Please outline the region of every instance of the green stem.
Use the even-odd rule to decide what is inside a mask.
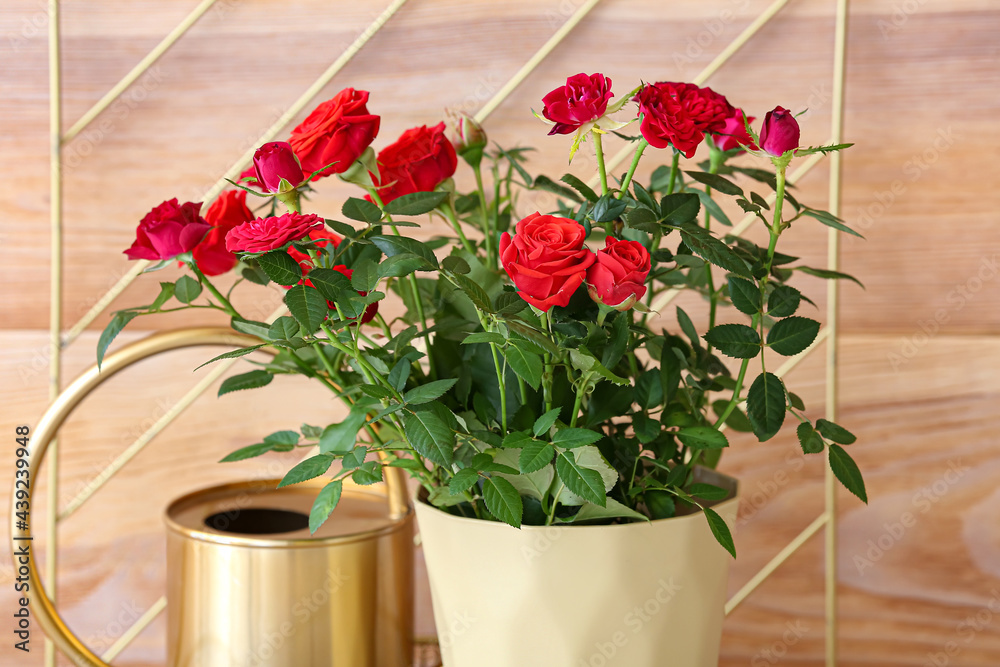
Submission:
[[[476,181],[482,219],[487,255],[487,264],[490,269],[496,270],[497,266],[496,257],[498,253],[498,245],[493,233],[492,217],[488,214],[486,202],[485,189],[481,171],[481,166],[477,163],[473,168]]]
[[[711,263],[706,262],[705,264],[707,275],[707,283],[710,307],[709,312],[709,320],[708,329],[710,330],[715,326],[717,313],[718,301],[718,295],[715,289],[714,278]],[[722,153],[712,145],[710,156],[710,162],[709,173],[716,174],[721,163]],[[705,229],[710,232],[711,226],[711,214],[710,210],[706,208],[705,215]],[[710,197],[711,193],[711,187],[706,187],[706,195]],[[713,348],[711,344],[707,344],[707,351],[711,352]]]
[[[559,487],[553,499],[549,514],[547,515],[546,526],[551,525],[554,519],[554,515],[556,511],[558,504],[558,500],[560,496],[562,491],[565,487],[561,481]]]
[[[589,374],[585,374],[581,380],[582,388],[577,389],[571,419],[569,427],[573,429],[576,425],[580,411],[584,390],[589,383]]]
[[[228,299],[213,285],[197,266],[194,261],[190,261],[188,264],[199,280],[222,305],[227,313],[231,316],[241,317]]]
[[[491,350],[497,376],[500,395],[501,405],[502,431],[506,436],[507,430],[507,426],[508,416],[506,391],[502,366],[499,360],[499,355],[496,343],[490,343]]]
[[[649,145],[645,138],[639,139],[639,141],[629,169],[621,185],[617,198],[621,199],[628,190],[644,150]]]
[[[552,386],[554,369],[550,352],[546,351],[543,355],[544,365],[544,370],[542,382],[545,407],[545,411],[547,412],[553,409],[552,392]],[[546,312],[541,312],[540,317],[541,325],[551,336],[550,321]]]
[[[732,413],[740,401],[740,397],[747,370],[749,365],[750,359],[742,359],[742,361],[732,396],[724,411],[713,425],[713,428],[717,430],[721,427]],[[759,313],[753,317],[753,327],[756,328]]]
[[[445,217],[454,229],[466,251],[473,255],[477,253],[465,235],[458,220],[455,212],[451,204],[450,200],[445,200],[441,208]]]
[[[666,194],[672,194],[679,171],[679,163],[680,153],[675,151],[672,160],[667,190]]]
[[[380,384],[390,391],[395,399],[402,403],[403,399],[402,396],[389,381],[380,374],[364,357],[359,350],[352,350],[338,341],[327,325],[323,323],[322,328],[327,335],[329,340],[327,341],[330,346],[343,352],[353,357],[361,367],[364,374],[371,385]]]
[[[592,130],[592,134],[598,165],[602,194],[605,195],[608,193],[608,183],[601,134],[595,130]]]

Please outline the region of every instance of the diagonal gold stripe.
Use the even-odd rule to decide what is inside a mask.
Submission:
[[[216,0],[204,0],[191,12],[182,21],[127,74],[79,119],[62,137],[63,144],[72,140],[109,106],[131,85],[157,61],[182,36],[215,4]]]
[[[226,179],[231,179],[238,175],[250,161],[257,146],[274,138],[281,129],[307,105],[408,0],[394,0],[355,40],[328,68],[253,145],[202,197],[206,206],[227,186]],[[146,260],[140,260],[135,262],[128,272],[99,299],[94,305],[67,333],[63,339],[63,347],[72,343],[151,263]]]
[[[100,658],[105,662],[110,663],[148,626],[164,611],[167,605],[167,601],[166,596],[161,596],[150,608],[146,610],[140,618],[122,634]]]
[[[738,592],[730,598],[725,607],[725,615],[729,615],[734,610],[780,566],[786,561],[829,521],[829,515],[825,512],[820,515],[785,547],[741,588]]]
[[[741,48],[783,8],[788,4],[791,0],[776,0],[769,7],[752,22],[711,62],[693,79],[693,83],[701,85],[736,53]],[[634,152],[632,145],[628,144],[617,152],[606,165],[607,173],[611,172]],[[588,183],[592,188],[598,183],[599,175],[595,174]]]
[[[233,358],[221,361],[160,418],[86,485],[83,490],[67,503],[58,516],[58,521],[63,521],[74,513],[128,463],[147,446],[150,442],[199,398],[209,387],[240,359]],[[266,321],[271,323],[286,310],[283,304],[271,314]]]
[[[563,40],[601,0],[587,0],[546,42],[475,115],[475,120],[481,123],[498,107]]]

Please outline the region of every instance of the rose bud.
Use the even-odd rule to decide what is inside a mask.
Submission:
[[[595,254],[584,246],[586,231],[580,223],[572,219],[540,214],[536,212],[517,223],[514,237],[505,231],[500,240],[500,259],[504,269],[525,301],[539,310],[547,312],[553,306],[566,306],[573,294],[584,281],[588,269],[595,261]]]
[[[397,141],[383,149],[378,155],[379,174],[372,174],[373,179],[386,186],[379,185],[378,194],[384,204],[401,196],[417,192],[430,192],[454,174],[457,167],[457,155],[452,144],[445,136],[445,123],[432,127],[423,126],[406,130]]]
[[[627,311],[646,294],[645,282],[651,267],[651,259],[648,250],[639,242],[628,240],[618,240],[607,236],[605,248],[596,253],[596,262],[588,268],[586,279],[588,293],[596,303],[614,310]]]
[[[467,114],[459,112],[449,112],[448,117],[448,138],[452,143],[458,155],[473,167],[478,166],[481,161],[484,149],[488,143],[487,136],[480,124]]]
[[[766,114],[759,134],[760,149],[775,157],[779,157],[798,147],[800,138],[800,129],[796,120],[790,111],[780,106]]]
[[[742,110],[736,109],[734,115],[727,118],[723,126],[714,136],[714,141],[717,148],[722,151],[727,151],[738,148],[748,147],[752,150],[758,150],[747,130]],[[747,117],[746,122],[751,124],[755,119],[755,117]]]
[[[225,192],[214,202],[206,213],[205,219],[212,227],[208,233],[192,252],[194,260],[199,269],[207,276],[216,276],[227,272],[235,266],[238,260],[234,254],[226,249],[225,242],[227,234],[232,228],[254,219],[254,215],[246,205],[247,192],[241,190],[230,190]]]
[[[253,157],[254,168],[257,182],[266,192],[275,193],[282,193],[287,192],[301,184],[305,177],[300,162],[290,144],[286,142],[269,142],[258,148]],[[283,179],[288,184],[283,188],[281,184]]]
[[[553,122],[554,126],[548,134],[570,134],[586,123],[597,120],[605,114],[609,102],[613,95],[611,88],[612,80],[599,73],[588,75],[581,73],[568,78],[565,85],[549,92],[543,99],[542,115],[546,119]]]
[[[289,143],[299,158],[306,177],[325,167],[332,165],[315,175],[312,180],[347,171],[364,152],[376,137],[380,127],[380,116],[369,113],[367,106],[369,92],[348,88],[341,91],[333,98],[317,106],[307,118],[291,132]]]
[[[143,217],[136,230],[136,241],[124,252],[130,259],[165,260],[190,251],[202,240],[210,229],[210,225],[199,215],[201,204],[188,202],[181,205],[175,197],[160,204]]]

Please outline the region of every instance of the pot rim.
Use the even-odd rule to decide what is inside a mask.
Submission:
[[[228,492],[241,491],[252,494],[287,489],[289,493],[304,489],[314,489],[318,492],[325,485],[324,481],[310,480],[282,489],[276,489],[280,479],[259,479],[220,484],[202,488],[185,494],[175,499],[168,505],[163,514],[163,521],[168,532],[187,539],[226,546],[279,549],[296,549],[338,546],[378,538],[404,529],[414,519],[414,509],[408,505],[406,513],[398,518],[386,516],[387,525],[367,530],[341,535],[323,537],[291,538],[249,536],[195,528],[181,523],[174,517],[189,504],[202,498]],[[387,494],[376,490],[354,486],[344,486],[343,495],[349,496],[385,499]],[[330,520],[335,520],[336,509]]]
[[[689,514],[640,522],[617,524],[578,525],[570,523],[537,526],[533,525],[523,525],[516,530],[531,532],[548,531],[552,529],[562,530],[569,529],[576,531],[593,530],[636,530],[667,522],[675,522],[697,520],[703,520],[704,512],[700,510]],[[730,490],[730,494],[726,498],[716,501],[706,501],[705,505],[714,509],[740,502],[739,481],[735,478],[713,469],[695,466],[696,475],[712,478],[721,486]],[[432,505],[426,500],[427,492],[424,487],[419,487],[414,495],[414,506],[418,508],[417,513],[421,513],[421,509],[430,510],[458,523],[467,523],[485,526],[495,526],[505,529],[513,527],[503,522],[454,515]]]

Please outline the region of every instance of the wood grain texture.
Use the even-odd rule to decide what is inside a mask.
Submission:
[[[866,508],[844,493],[840,511],[841,664],[851,666],[1000,665],[1000,536],[997,513],[1000,292],[996,288],[1000,193],[993,185],[1000,148],[996,140],[1000,8],[995,0],[854,0],[849,50],[846,139],[857,144],[845,157],[844,216],[868,238],[843,242],[843,266],[868,286],[843,288],[843,420],[860,438],[851,451],[865,472],[872,504]],[[71,325],[130,267],[121,252],[132,240],[135,223],[150,207],[169,197],[196,200],[388,3],[384,2],[221,0],[213,10],[113,107],[66,148],[66,322]],[[160,513],[169,500],[186,491],[225,480],[282,475],[289,459],[276,456],[226,467],[211,462],[273,430],[336,419],[338,407],[302,380],[283,379],[262,391],[201,399],[61,529],[60,605],[73,628],[94,647],[105,648],[163,591],[164,557]],[[47,399],[48,232],[47,93],[44,2],[9,0],[0,7],[0,382],[0,434],[38,420]],[[384,116],[379,148],[410,126],[439,121],[446,106],[473,112],[492,96],[579,4],[573,0],[411,0],[320,95],[321,100],[348,85],[371,90],[372,110]],[[589,179],[594,158],[584,151],[567,167],[568,140],[550,137],[528,111],[562,78],[580,71],[604,71],[620,93],[641,80],[684,80],[695,76],[770,0],[605,0],[485,123],[492,140],[535,145],[531,168],[557,177],[567,170]],[[708,83],[758,118],[777,103],[801,111],[804,143],[820,144],[829,137],[833,19],[828,0],[795,0]],[[736,439],[722,466],[742,479],[745,491],[730,589],[734,591],[821,510],[822,462],[797,455],[794,434],[785,432],[764,445]],[[191,386],[205,349],[158,358],[115,380],[86,403],[63,431],[62,497],[64,503]],[[67,128],[195,5],[191,2],[64,2],[64,114]],[[721,665],[822,665],[822,538],[820,534],[727,620]],[[825,259],[825,228],[804,221],[791,230],[786,250],[820,266]],[[157,621],[123,654],[118,665],[162,665],[164,626]],[[822,404],[823,364],[818,355],[797,369],[789,380],[811,407]],[[65,352],[66,380],[90,365],[104,316]],[[218,320],[188,314],[133,321],[122,343],[155,330]],[[326,179],[312,202],[317,210],[337,212],[351,188]],[[798,184],[802,199],[820,205],[826,198],[826,167],[822,164]],[[13,608],[12,566],[5,549],[0,564],[0,611]],[[1,644],[0,664],[41,665],[40,633],[28,658]],[[261,289],[238,303],[263,318],[280,296]],[[151,300],[156,280],[140,280],[120,298],[119,307]],[[420,587],[418,633],[432,632],[426,588]],[[822,281],[803,278],[799,285],[824,309]],[[528,196],[518,204],[522,215],[550,205],[544,196]],[[12,469],[12,448],[1,447],[0,477]],[[680,299],[689,313],[702,313],[696,300]]]

